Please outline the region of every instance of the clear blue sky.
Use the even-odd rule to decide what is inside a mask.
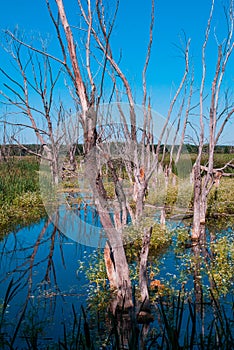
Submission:
[[[150,68],[148,72],[148,85],[152,98],[154,108],[162,114],[166,113],[171,96],[177,87],[183,73],[183,61],[178,50],[173,44],[180,45],[180,38],[183,30],[186,34],[187,38],[191,38],[191,54],[193,63],[195,67],[196,86],[199,86],[200,78],[201,46],[204,38],[204,34],[210,9],[211,0],[199,0],[195,1],[183,0],[156,0],[154,38]],[[141,77],[148,40],[149,25],[151,5],[150,0],[120,0],[120,6],[115,29],[112,38],[113,51],[117,54],[122,50],[122,57],[121,66],[132,83],[137,102],[141,103],[140,95],[142,91],[141,82]],[[36,35],[40,32],[43,37],[49,32],[53,48],[53,41],[56,41],[56,36],[51,23],[44,0],[10,0],[1,2],[0,25],[2,29],[8,28],[13,30],[16,25],[30,35]],[[223,13],[222,5],[229,1],[223,0],[217,0],[213,24],[216,28],[217,36],[221,43],[226,35],[226,25]],[[211,80],[214,72],[217,53],[216,45],[212,29],[210,42],[208,46],[207,56],[209,60],[207,82]],[[75,25],[79,24],[77,5],[77,0],[64,0],[70,22]],[[234,81],[234,61],[232,57],[225,83],[233,91]],[[234,142],[234,126],[233,122],[225,133],[224,142]],[[0,65],[7,65],[6,55],[0,55]],[[109,0],[109,6],[113,2]]]

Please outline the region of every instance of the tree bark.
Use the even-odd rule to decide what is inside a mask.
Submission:
[[[123,244],[121,232],[115,228],[111,218],[106,199],[103,190],[103,184],[97,166],[97,156],[94,148],[87,156],[85,164],[86,165],[85,174],[91,186],[94,199],[101,223],[105,231],[108,241],[109,248],[105,247],[105,261],[108,265],[106,265],[108,277],[110,277],[111,286],[116,289],[117,293],[116,298],[116,304],[114,308],[120,308],[127,309],[133,307],[132,298],[132,289],[128,264]]]
[[[149,249],[150,241],[152,233],[152,227],[148,228],[144,228],[144,235],[142,241],[142,247],[140,257],[139,281],[141,296],[141,300],[143,304],[143,309],[149,311],[149,305],[150,307],[149,298],[148,285],[147,270],[147,266]]]
[[[192,234],[191,236],[192,240],[199,240],[200,234],[200,214],[201,188],[201,181],[200,164],[198,161],[194,166],[194,173],[193,171],[194,177],[193,179],[194,183],[194,195],[193,214],[193,225]]]

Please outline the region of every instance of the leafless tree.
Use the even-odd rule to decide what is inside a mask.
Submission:
[[[60,101],[56,101],[58,108],[55,104],[55,92],[61,73],[61,65],[53,66],[52,68],[51,59],[46,55],[42,55],[23,45],[18,35],[6,31],[7,43],[6,49],[13,60],[16,69],[14,76],[1,67],[0,71],[5,81],[3,85],[4,89],[0,92],[3,98],[2,103],[11,106],[11,115],[9,112],[6,124],[17,127],[22,130],[31,130],[35,135],[37,140],[43,148],[44,154],[35,153],[20,142],[19,138],[11,134],[11,139],[20,147],[32,154],[46,159],[50,161],[53,174],[53,178],[56,183],[58,182],[59,172],[58,158],[59,150],[63,140],[63,134],[62,125],[64,121],[64,109]],[[17,122],[12,122],[10,116],[14,114],[18,115]],[[42,42],[42,50],[46,51],[44,42]]]
[[[2,73],[8,82],[5,86],[7,93],[2,92],[2,96],[12,105],[21,110],[23,114],[27,116],[32,128],[41,144],[46,148],[48,158],[51,162],[58,183],[58,147],[60,135],[56,135],[52,118],[52,109],[55,87],[62,71],[66,73],[66,80],[75,105],[79,122],[83,129],[83,133],[85,160],[85,174],[92,189],[93,196],[102,224],[105,229],[108,241],[106,248],[106,263],[108,274],[113,286],[117,291],[117,305],[126,308],[132,307],[132,293],[128,267],[121,232],[127,221],[127,214],[131,215],[132,221],[139,222],[143,214],[145,194],[152,176],[159,167],[159,158],[160,148],[165,139],[165,135],[170,132],[169,125],[174,107],[187,79],[189,68],[189,49],[190,41],[188,41],[184,52],[185,66],[184,72],[180,83],[171,102],[167,116],[163,123],[157,142],[157,146],[154,150],[154,140],[152,127],[154,118],[151,108],[150,97],[147,93],[146,75],[152,50],[154,18],[154,0],[152,4],[148,47],[142,73],[143,89],[143,99],[142,103],[143,121],[141,129],[137,130],[137,113],[131,85],[114,56],[111,49],[110,40],[118,10],[119,1],[117,1],[112,18],[109,17],[103,2],[98,0],[92,5],[90,0],[85,4],[78,0],[78,7],[80,14],[81,22],[79,27],[70,26],[63,0],[56,0],[56,11],[52,10],[50,2],[46,0],[49,13],[57,36],[61,54],[61,58],[48,52],[44,47],[38,49],[10,31],[6,32],[11,44],[11,54],[17,65],[21,76],[22,84],[2,69]],[[123,184],[119,176],[110,152],[107,148],[109,143],[99,142],[103,136],[100,119],[100,102],[104,100],[105,86],[106,81],[113,84],[113,88],[108,97],[110,102],[115,93],[124,137],[124,145],[123,153],[126,157],[124,163],[131,184],[136,209],[133,211],[123,190]],[[114,184],[117,201],[113,223],[108,207],[107,197],[102,178],[101,158],[105,159],[105,163],[109,170]],[[147,255],[150,239],[151,227],[143,236],[141,262],[140,283],[141,287],[142,301],[148,300],[146,270]],[[40,99],[42,108],[34,107],[30,101],[29,94],[31,88]],[[129,107],[127,113],[122,110],[121,100],[124,95]],[[36,113],[44,120],[46,125],[40,128],[37,124]],[[83,33],[80,47],[75,39],[76,31]],[[27,52],[27,61],[23,62],[21,55],[22,50]],[[56,120],[60,120],[62,109],[59,108]],[[57,68],[56,73],[53,72],[54,63]],[[131,154],[132,158],[128,159],[126,154]],[[32,72],[27,75],[30,66]],[[140,143],[137,138],[140,134]],[[48,149],[48,140],[51,147]]]
[[[233,14],[233,1],[230,1],[230,6],[228,10],[228,30],[226,39],[221,43],[217,43],[217,55],[215,71],[211,87],[211,95],[209,101],[209,116],[205,114],[204,102],[205,86],[207,59],[206,58],[206,48],[210,37],[211,25],[215,4],[215,0],[213,0],[207,25],[204,42],[202,48],[202,77],[200,87],[199,107],[200,111],[200,125],[199,148],[197,158],[194,167],[194,193],[193,224],[192,239],[197,240],[199,239],[201,230],[201,225],[205,224],[206,219],[207,203],[208,195],[215,182],[214,176],[219,169],[214,169],[214,155],[215,147],[226,125],[234,113],[233,103],[227,102],[223,105],[222,101],[224,76],[233,51],[234,44],[233,39],[233,27],[234,21]],[[205,120],[209,119],[209,133],[208,131],[209,149],[208,163],[206,168],[201,166],[201,162],[205,139]]]
[[[112,17],[108,15],[103,0],[97,0],[92,5],[90,0],[85,3],[78,0],[78,9],[81,20],[79,28],[72,26],[69,22],[63,0],[55,0],[57,6],[52,10],[49,0],[46,0],[48,11],[57,35],[60,52],[60,57],[52,54],[43,47],[38,49],[10,31],[6,32],[10,42],[10,52],[19,70],[21,81],[10,76],[5,70],[0,69],[6,80],[5,89],[1,93],[5,100],[26,115],[36,136],[47,152],[47,158],[52,162],[52,166],[57,183],[59,172],[58,156],[61,134],[55,134],[59,128],[61,119],[65,119],[63,106],[57,108],[56,124],[52,122],[55,87],[62,73],[66,75],[66,82],[75,105],[78,120],[83,130],[85,162],[85,175],[92,190],[92,196],[108,239],[105,252],[105,256],[108,275],[112,285],[117,291],[117,305],[121,307],[124,300],[124,308],[132,307],[132,293],[127,260],[125,255],[123,238],[121,233],[130,214],[132,222],[139,222],[143,216],[145,195],[153,175],[163,166],[165,151],[171,128],[172,115],[179,96],[183,95],[176,121],[176,132],[182,129],[182,135],[175,162],[178,162],[183,146],[193,93],[193,76],[191,80],[188,96],[187,92],[189,69],[189,54],[190,40],[187,41],[184,51],[185,68],[179,85],[172,99],[155,147],[153,124],[155,116],[152,111],[150,97],[147,92],[146,76],[152,49],[154,18],[154,0],[152,6],[148,46],[142,74],[143,97],[142,106],[142,127],[138,127],[138,111],[133,97],[132,86],[114,56],[111,47],[110,40],[117,14],[119,2],[117,1]],[[203,74],[200,89],[200,139],[198,156],[194,168],[194,215],[193,238],[199,237],[200,225],[205,219],[208,194],[214,181],[214,171],[213,166],[214,148],[224,128],[234,111],[228,104],[222,111],[218,111],[222,83],[225,70],[233,49],[233,8],[230,9],[228,40],[219,46],[216,70],[212,85],[212,90],[210,102],[209,159],[207,170],[201,167],[201,157],[204,144],[204,89],[206,73],[206,62],[205,53],[209,35],[214,3],[213,1],[202,51]],[[135,203],[135,211],[131,207],[129,199],[124,191],[124,185],[116,167],[111,148],[113,142],[119,141],[118,132],[123,134],[124,143],[119,146],[118,154],[128,175],[132,198]],[[150,229],[143,233],[140,280],[142,301],[148,298],[146,271],[147,253],[150,240]],[[114,217],[114,222],[110,213],[107,195],[102,176],[103,164],[108,168],[115,188]],[[116,97],[121,131],[116,126],[114,120],[108,120],[108,113],[102,116],[101,101],[112,101],[113,96]],[[41,108],[33,106],[30,100],[30,90],[39,97]],[[173,135],[169,168],[172,168],[172,157],[177,135]],[[111,92],[106,96],[105,86],[106,82],[113,87]],[[81,46],[75,41],[76,31],[81,36]],[[43,126],[38,125],[36,115],[45,121]],[[71,134],[63,130],[71,145]],[[74,162],[74,150],[71,146],[70,157]],[[122,101],[127,101],[127,113],[123,108]],[[22,52],[27,52],[26,61],[22,59]],[[160,160],[160,150],[163,145],[163,154]],[[185,108],[185,116],[182,123],[182,113]],[[201,176],[205,170],[205,177]],[[106,134],[111,133],[111,137]]]

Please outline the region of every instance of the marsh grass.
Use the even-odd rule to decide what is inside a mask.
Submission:
[[[233,192],[234,178],[229,178],[223,177],[221,179],[219,187],[213,187],[209,196],[208,201],[208,216],[222,216],[226,217],[234,215],[234,203]]]
[[[6,162],[1,162],[0,165],[0,230],[2,234],[15,228],[29,223],[38,221],[41,217],[45,215],[45,212],[40,195],[39,180],[38,169],[39,171],[39,163],[34,157],[26,157],[22,159],[10,159]]]
[[[155,257],[163,253],[168,248],[171,243],[172,235],[170,231],[156,222],[150,218],[146,218],[138,224],[127,226],[123,232],[123,237],[125,244],[125,249],[128,261],[131,262],[135,260],[139,260],[140,256],[141,249],[144,230],[147,226],[148,228],[152,227],[152,232],[149,249],[149,258]]]
[[[214,155],[214,168],[219,168],[223,167],[223,166],[234,158],[234,154],[216,153]],[[209,154],[204,152],[202,155],[202,164],[205,165],[208,161]],[[197,156],[197,154],[196,153],[190,153],[189,156],[193,165],[195,161]],[[230,172],[230,168],[228,171]],[[232,170],[231,172],[233,172]]]
[[[27,192],[34,192],[39,191],[39,176],[38,178],[39,163],[33,158],[28,157],[21,159],[10,159],[6,162],[0,162],[0,203],[6,203],[11,204],[15,197]]]
[[[157,209],[163,206],[168,209],[167,213],[169,218],[173,214],[180,213],[182,208],[184,213],[191,213],[193,206],[193,192],[191,183],[189,178],[182,179],[178,179],[174,185],[170,177],[168,185],[169,186],[165,187],[165,179],[160,177],[155,189],[151,189],[146,199],[146,204],[154,205]],[[233,193],[234,177],[221,177],[220,184],[218,187],[213,186],[209,194],[208,199],[207,218],[220,218],[229,219],[234,221],[234,202]]]

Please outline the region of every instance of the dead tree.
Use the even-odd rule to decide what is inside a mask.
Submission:
[[[194,205],[193,209],[194,213],[193,218],[193,222],[192,239],[197,240],[199,239],[201,230],[201,225],[205,224],[207,207],[207,199],[210,191],[214,183],[214,155],[215,147],[226,125],[232,116],[234,112],[233,104],[227,103],[223,106],[221,101],[222,95],[222,88],[224,77],[228,63],[232,54],[234,45],[233,38],[233,26],[234,22],[233,15],[233,1],[230,2],[227,37],[223,43],[217,43],[217,55],[216,66],[211,88],[211,94],[209,102],[209,115],[205,116],[204,103],[204,96],[206,73],[206,49],[210,35],[211,25],[215,4],[215,0],[213,0],[206,30],[204,42],[202,48],[202,78],[200,86],[199,112],[200,118],[200,127],[199,148],[197,158],[194,167]],[[205,121],[206,117],[209,121],[209,134],[208,132],[209,148],[208,164],[204,176],[203,173],[203,169],[201,166],[202,154],[204,146],[205,134]]]
[[[16,76],[12,76],[4,69],[0,67],[0,71],[4,79],[4,89],[0,92],[6,105],[11,107],[20,117],[18,122],[11,122],[10,117],[13,112],[8,113],[7,124],[13,126],[33,132],[43,149],[44,153],[40,154],[31,151],[24,145],[20,141],[13,133],[10,138],[20,147],[29,153],[48,160],[51,166],[53,181],[58,184],[59,174],[59,169],[58,158],[59,150],[62,140],[62,133],[60,129],[62,122],[62,110],[57,112],[54,105],[55,93],[57,85],[61,72],[61,67],[52,68],[51,59],[46,55],[41,55],[22,44],[21,40],[10,32],[6,31],[7,40],[8,44],[7,49],[17,68]],[[32,98],[36,96],[38,100],[36,107]],[[53,118],[56,122],[54,123]]]
[[[106,62],[110,63],[124,80],[127,87],[128,83],[122,72],[112,56],[109,44],[109,38],[114,24],[116,13],[108,31],[105,25],[104,10],[105,10],[101,1],[96,1],[95,8],[95,13],[97,16],[97,23],[99,30],[95,29],[95,22],[93,16],[93,11],[90,0],[88,0],[86,10],[80,1],[78,1],[80,12],[83,18],[83,22],[87,29],[85,49],[86,70],[86,74],[89,84],[87,89],[86,77],[81,74],[81,64],[77,55],[76,46],[71,28],[67,18],[65,8],[62,0],[56,0],[59,17],[66,37],[66,41],[62,42],[62,36],[60,32],[60,25],[56,22],[47,0],[48,8],[53,22],[58,35],[59,41],[63,55],[64,66],[68,74],[71,78],[78,104],[80,108],[80,121],[83,129],[85,154],[86,158],[86,174],[92,189],[95,200],[95,204],[99,214],[101,222],[105,230],[114,257],[112,263],[115,267],[111,269],[113,276],[109,278],[115,282],[114,288],[117,290],[117,306],[127,308],[132,307],[132,300],[131,283],[129,275],[128,265],[125,254],[122,240],[117,229],[113,225],[110,214],[106,208],[105,190],[104,190],[95,154],[95,148],[97,141],[97,120],[98,106],[96,99],[100,102],[106,68]],[[98,96],[91,65],[91,42],[94,38],[103,54],[105,62],[103,69],[101,84],[101,88]],[[68,51],[71,67],[68,63],[68,58],[66,55],[66,50]],[[132,131],[134,136],[134,129]]]

